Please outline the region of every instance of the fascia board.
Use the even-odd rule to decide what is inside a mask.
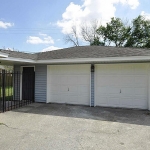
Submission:
[[[8,61],[21,62],[35,63],[35,60],[30,59],[16,58],[12,57],[9,57],[5,58],[0,58],[0,60]]]
[[[0,58],[6,58],[10,55],[9,54],[1,52],[0,53]]]
[[[0,60],[8,61],[21,62],[29,63],[42,64],[53,64],[60,63],[58,64],[63,63],[88,63],[93,62],[91,63],[97,62],[101,63],[102,62],[124,62],[122,61],[126,62],[139,61],[150,61],[150,56],[135,56],[131,57],[115,57],[99,58],[82,58],[66,59],[59,59],[43,60],[36,60],[28,59],[18,58],[10,57],[4,58],[0,58]]]
[[[86,63],[90,62],[88,63],[92,62],[94,63],[95,62],[101,62],[99,63],[104,62],[120,62],[124,61],[128,62],[132,61],[130,62],[135,61],[150,61],[150,56],[135,56],[133,57],[115,57],[99,58],[86,58],[70,59],[61,59],[45,60],[37,60],[36,62],[37,64],[41,64],[52,63],[50,64],[57,63]]]

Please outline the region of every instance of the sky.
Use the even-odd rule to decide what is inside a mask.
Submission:
[[[144,15],[148,19],[150,19],[150,0],[62,0],[16,0],[0,0],[1,4],[0,15],[0,48],[20,51],[27,52],[39,52],[71,47],[73,46],[70,44],[66,44],[64,39],[65,35],[71,32],[71,28],[74,24],[78,27],[85,23],[91,22],[94,20],[98,20],[101,24],[105,25],[113,17],[118,17],[124,20],[128,20],[130,21],[135,18],[139,15]],[[83,45],[89,44],[82,41],[80,44]]]

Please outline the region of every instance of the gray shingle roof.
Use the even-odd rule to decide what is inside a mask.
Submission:
[[[10,55],[8,57],[20,58],[25,59],[29,59],[36,60],[37,58],[37,54],[34,54],[21,52],[8,50],[4,50],[0,49],[0,52],[5,53]]]
[[[146,49],[128,48],[123,48],[103,46],[78,46],[80,47],[75,47],[58,50],[46,52],[38,53],[37,59],[40,60],[62,59],[79,58],[96,58],[113,57],[121,57],[138,56],[150,56],[150,49]]]
[[[44,60],[61,59],[65,59],[82,58],[97,58],[114,57],[122,57],[139,56],[150,56],[150,49],[146,49],[128,48],[123,48],[103,46],[80,46],[78,47],[74,47],[57,50],[45,52],[42,52],[33,54],[20,52],[7,50],[0,50],[0,52],[6,53],[9,54],[9,57],[19,58],[37,60]]]

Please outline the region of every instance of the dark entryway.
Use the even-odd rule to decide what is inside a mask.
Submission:
[[[35,76],[34,67],[23,67],[22,83],[22,100],[30,100],[34,101],[34,95],[35,81]]]

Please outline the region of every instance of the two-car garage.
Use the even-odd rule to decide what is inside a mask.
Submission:
[[[47,65],[47,102],[56,103],[66,103],[70,104],[89,105],[90,107],[91,99],[91,84],[94,84],[94,106],[116,107],[135,108],[147,109],[148,107],[148,64],[144,63],[126,63],[122,64],[95,64],[95,69],[93,78],[95,82],[91,83],[91,64],[73,65]]]

